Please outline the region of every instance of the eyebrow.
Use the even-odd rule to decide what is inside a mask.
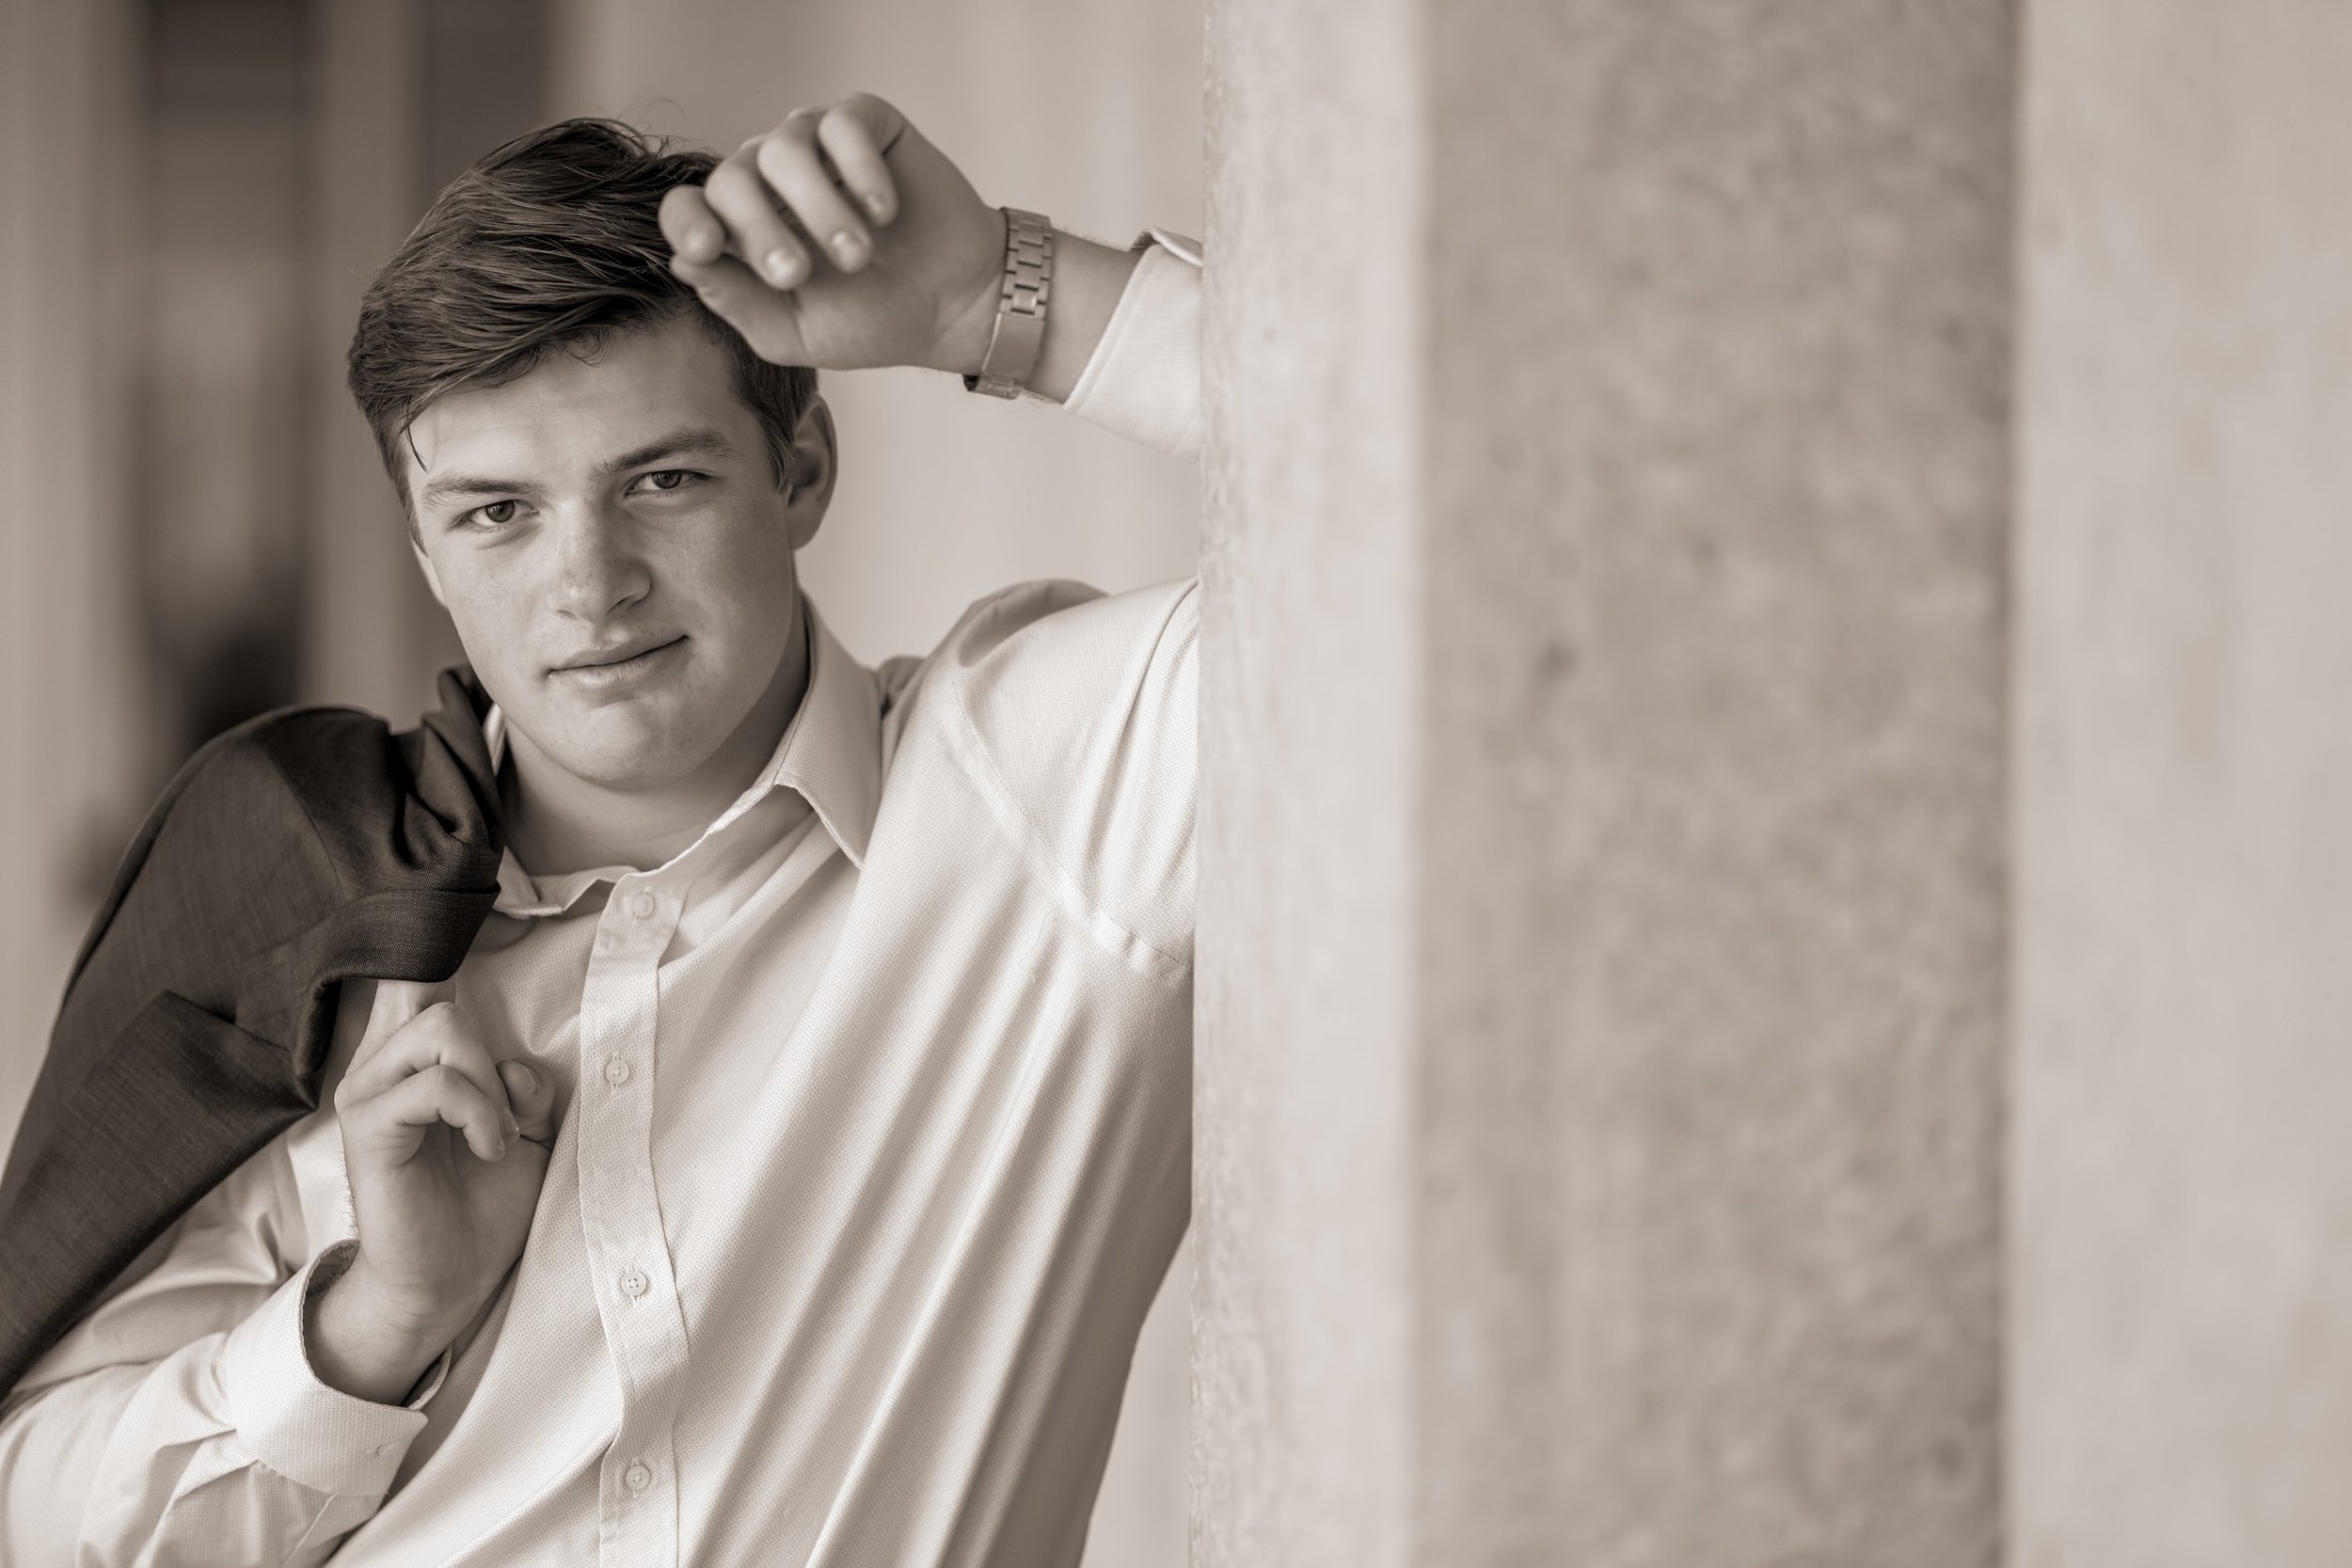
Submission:
[[[601,479],[662,460],[696,456],[723,461],[736,455],[736,449],[715,427],[687,425],[596,465],[596,477]],[[430,508],[451,500],[485,495],[539,497],[545,488],[531,482],[456,472],[432,478],[421,491],[420,507]]]

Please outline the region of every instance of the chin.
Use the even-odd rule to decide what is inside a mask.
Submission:
[[[713,748],[699,744],[668,716],[637,710],[633,705],[604,707],[532,732],[545,756],[574,777],[605,788],[621,789],[651,787],[668,784],[691,772]]]

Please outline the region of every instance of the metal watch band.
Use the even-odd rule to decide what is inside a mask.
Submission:
[[[1005,269],[997,313],[980,373],[963,377],[967,390],[1009,399],[1024,390],[1038,363],[1045,326],[1052,277],[1054,244],[1050,221],[1041,214],[1008,207]]]

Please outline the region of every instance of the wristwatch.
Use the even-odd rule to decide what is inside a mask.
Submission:
[[[1008,207],[1005,267],[997,312],[980,373],[963,377],[966,389],[1002,398],[1014,398],[1025,388],[1039,359],[1046,320],[1053,266],[1053,232],[1049,219],[1041,214]]]

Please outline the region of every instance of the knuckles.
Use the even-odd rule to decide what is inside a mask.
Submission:
[[[704,186],[707,198],[717,201],[737,201],[758,197],[761,183],[754,167],[742,152],[725,161],[713,168]]]

